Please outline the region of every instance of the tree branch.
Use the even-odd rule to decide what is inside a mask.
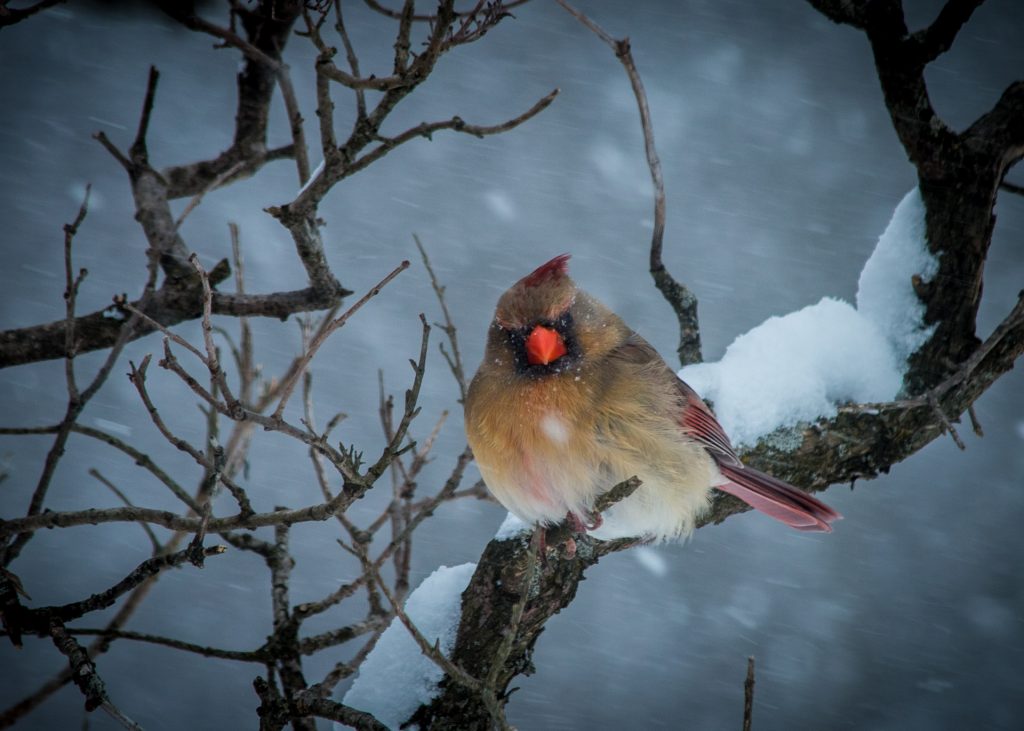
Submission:
[[[0,29],[6,26],[13,25],[26,19],[47,8],[67,2],[67,0],[41,0],[33,5],[23,8],[9,8],[8,5],[9,0],[4,0],[0,5]]]
[[[914,289],[925,306],[924,325],[934,327],[929,340],[912,355],[904,385],[909,394],[920,394],[947,378],[977,347],[976,317],[981,297],[982,274],[994,226],[993,206],[1007,170],[1024,155],[1024,81],[1010,85],[992,110],[958,136],[937,116],[928,95],[924,77],[925,65],[947,50],[980,2],[973,0],[949,0],[930,27],[911,35],[906,26],[901,3],[894,0],[845,2],[838,0],[809,0],[812,5],[833,20],[862,29],[870,42],[880,83],[894,129],[918,173],[919,187],[925,206],[927,247],[939,263],[937,275]]]
[[[673,277],[664,265],[662,255],[666,216],[666,200],[660,160],[654,143],[653,126],[646,94],[642,81],[632,56],[629,39],[616,40],[592,20],[564,0],[557,0],[558,4],[572,15],[610,47],[625,69],[636,99],[643,133],[645,152],[654,191],[654,220],[649,261],[650,272],[656,286],[673,310],[679,322],[680,338],[677,353],[682,366],[702,362],[699,322],[697,312],[697,298],[688,288]]]

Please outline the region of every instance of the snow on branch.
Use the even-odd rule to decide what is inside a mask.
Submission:
[[[903,198],[860,275],[855,307],[831,297],[782,317],[773,317],[739,337],[727,349],[720,362],[694,364],[679,371],[680,377],[713,403],[720,422],[737,445],[752,445],[775,430],[836,415],[841,404],[891,401],[898,396],[911,354],[927,340],[933,329],[923,324],[924,307],[913,288],[934,278],[938,266],[925,241],[925,210],[916,187]]]

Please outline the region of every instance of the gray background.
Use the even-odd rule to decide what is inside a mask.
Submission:
[[[1021,517],[1024,505],[1024,376],[1004,376],[976,406],[987,437],[962,429],[967,451],[942,438],[880,479],[832,489],[826,498],[847,517],[830,536],[804,536],[752,514],[700,531],[689,544],[656,548],[668,571],[659,577],[626,551],[592,570],[574,605],[551,621],[536,650],[537,675],[519,680],[509,719],[523,729],[724,728],[739,726],[746,655],[758,656],[755,728],[1017,729],[1024,715],[1019,669],[1024,659]],[[523,6],[482,41],[443,58],[434,77],[401,106],[387,131],[453,115],[485,125],[517,115],[555,86],[563,93],[546,113],[513,133],[481,140],[449,133],[413,142],[334,190],[321,207],[330,259],[345,286],[362,292],[405,257],[415,265],[334,337],[313,364],[320,419],[340,409],[350,415],[337,434],[374,455],[382,447],[376,417],[376,368],[400,394],[419,342],[417,312],[439,315],[410,236],[419,232],[446,284],[470,369],[478,363],[493,302],[505,286],[553,254],[571,251],[573,276],[672,358],[676,322],[645,272],[652,206],[637,115],[626,77],[610,52],[551,2]],[[648,91],[668,195],[667,265],[699,295],[706,358],[715,360],[734,337],[765,319],[835,295],[852,301],[859,271],[894,208],[915,180],[884,110],[867,43],[859,32],[833,25],[803,3],[708,0],[702,2],[586,3],[581,6],[616,36],[629,35]],[[73,218],[86,182],[93,182],[93,205],[76,243],[76,264],[90,268],[79,309],[102,308],[115,292],[139,293],[145,252],[124,174],[90,134],[101,129],[124,148],[134,135],[149,63],[163,71],[150,135],[152,160],[161,167],[213,156],[229,144],[238,55],[148,13],[72,3],[3,31],[0,46],[0,169],[3,266],[0,270],[0,328],[22,326],[63,317],[60,224]],[[252,677],[262,669],[121,641],[98,662],[113,699],[148,729],[255,727]],[[198,571],[190,567],[165,575],[129,627],[238,649],[258,646],[270,630],[269,577],[257,557],[232,552]],[[304,286],[288,235],[261,209],[290,200],[298,187],[293,164],[271,164],[256,178],[210,195],[182,229],[207,266],[230,253],[226,221],[240,224],[252,292]],[[968,125],[1024,70],[1024,4],[991,0],[926,75],[935,106],[952,126]],[[112,584],[149,553],[148,541],[136,525],[107,525],[41,533],[13,567],[38,605],[76,599]],[[177,507],[146,473],[95,442],[74,437],[49,494],[54,510],[116,504],[114,497],[86,474],[95,466],[143,505]],[[474,561],[504,516],[496,505],[465,503],[445,507],[416,535],[414,583],[441,564]],[[319,495],[303,449],[276,436],[257,434],[247,486],[258,508],[310,505]],[[1024,281],[1024,198],[1002,194],[979,322],[984,337],[1009,309]],[[195,467],[159,438],[127,381],[124,361],[82,420],[122,431],[187,485],[199,478]],[[61,362],[0,370],[0,411],[4,424],[55,424],[64,410]],[[327,523],[295,528],[294,602],[318,598],[358,572],[334,544],[337,528]],[[63,661],[50,644],[31,639],[21,653],[0,642],[0,704],[9,705],[60,669]],[[50,438],[3,438],[0,453],[12,475],[0,488],[0,514],[22,514]],[[154,366],[150,386],[163,413],[180,435],[199,442],[204,427],[188,391]],[[392,24],[352,3],[350,23],[365,71],[387,71]],[[416,434],[423,437],[442,409],[456,407],[454,385],[436,351],[431,357]],[[300,347],[295,323],[258,322],[258,356],[272,374]],[[54,729],[82,724],[82,696],[67,687],[23,725]],[[458,413],[450,419],[420,490],[436,491],[464,442]],[[311,52],[295,37],[288,58],[307,120],[313,116]],[[310,662],[307,677],[315,679],[352,650],[340,648]],[[362,611],[355,604],[328,616],[311,632],[344,623]],[[912,26],[933,18],[939,3],[921,2],[907,11]],[[387,497],[382,493],[357,505],[356,518],[371,519]],[[270,140],[283,145],[288,134],[278,98]],[[338,90],[339,128],[347,130],[351,98]],[[127,349],[135,360],[161,346],[150,337]],[[89,375],[100,357],[86,356],[78,368]],[[113,728],[111,720],[96,714],[90,728]],[[177,329],[196,339],[195,323]]]

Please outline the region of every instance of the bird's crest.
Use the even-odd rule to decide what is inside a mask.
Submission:
[[[576,289],[568,274],[568,266],[569,254],[562,254],[550,260],[519,280],[503,294],[498,303],[495,315],[496,322],[500,327],[513,330],[540,321],[552,321],[562,315],[572,303]]]
[[[567,253],[558,255],[536,269],[528,275],[522,278],[521,283],[526,287],[537,287],[552,281],[556,281],[567,275],[568,271],[568,262],[570,258],[570,254]]]

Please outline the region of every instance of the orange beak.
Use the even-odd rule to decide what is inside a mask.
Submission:
[[[533,330],[526,340],[527,361],[530,365],[546,365],[563,356],[568,352],[561,335],[556,331],[538,324]]]

